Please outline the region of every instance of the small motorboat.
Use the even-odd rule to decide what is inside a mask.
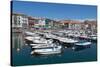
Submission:
[[[76,40],[68,38],[61,37],[60,39],[59,37],[59,41],[66,43],[70,44],[68,43],[75,43],[79,41],[77,40]]]
[[[32,53],[37,54],[56,54],[61,53],[61,50],[62,46],[60,45],[58,46],[50,47],[40,48],[36,49],[33,51],[32,52]]]
[[[89,48],[91,44],[91,42],[78,42],[80,43],[75,43],[73,47],[74,48],[81,48],[79,47]]]
[[[75,45],[80,46],[86,46],[91,44],[91,42],[84,42],[82,43],[81,41],[80,43],[76,43]]]
[[[33,47],[31,48],[42,48],[49,47],[53,47],[54,45],[53,44],[53,40],[51,39],[47,40],[45,41],[47,42],[40,42],[31,44],[29,45]]]
[[[25,36],[25,41],[30,44],[32,45],[41,44],[45,44],[52,43],[54,41],[52,39],[46,40],[46,39],[39,36],[27,36],[26,38]],[[30,42],[32,43],[29,43]]]
[[[80,43],[75,43],[72,48],[73,49],[75,50],[81,48],[81,49],[84,48],[90,48],[91,42],[78,42]]]
[[[90,35],[90,40],[95,41],[97,41],[97,35]]]
[[[31,44],[32,48],[36,48],[34,49],[41,48],[45,48],[49,47],[53,47],[57,46],[53,44],[55,43],[49,43],[45,44]]]
[[[53,45],[43,44],[34,44],[34,47],[32,43],[32,47],[33,49],[42,48],[53,47]]]
[[[54,41],[51,39],[47,40],[43,38],[38,38],[40,39],[35,39],[34,38],[33,43],[39,43],[37,44],[41,43],[39,44],[45,44],[52,43]]]

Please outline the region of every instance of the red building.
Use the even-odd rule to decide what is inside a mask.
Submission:
[[[36,19],[32,17],[28,17],[28,20],[29,28],[34,28],[35,20]]]

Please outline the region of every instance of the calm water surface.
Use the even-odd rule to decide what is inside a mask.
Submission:
[[[12,34],[12,40],[13,38],[12,43],[12,65],[16,66],[19,65],[32,65],[43,64],[47,64],[62,63],[66,63],[77,62],[92,61],[96,61],[97,59],[97,50],[96,52],[97,48],[97,43],[92,43],[91,47],[89,48],[80,49],[77,51],[75,51],[70,48],[63,48],[63,52],[61,54],[49,55],[32,55],[30,54],[32,50],[30,46],[24,44],[24,42],[22,34],[16,33],[18,34]],[[19,47],[19,49],[21,50],[17,51]]]

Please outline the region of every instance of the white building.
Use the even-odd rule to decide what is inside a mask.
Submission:
[[[45,19],[39,19],[39,20],[38,24],[42,26],[44,26],[46,24]]]
[[[39,28],[43,28],[46,24],[45,18],[37,18],[35,24],[34,22],[34,27]]]
[[[12,14],[12,27],[17,28],[23,28],[21,27],[25,28],[23,27],[29,27],[27,26],[28,24],[28,17],[26,15],[22,14]]]

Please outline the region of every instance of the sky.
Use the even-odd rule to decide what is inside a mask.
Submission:
[[[13,1],[12,6],[12,12],[15,13],[20,13],[25,14],[29,16],[36,17],[44,17],[52,19],[61,19],[59,20],[64,19],[77,19],[75,20],[79,19],[77,20],[92,19],[96,19],[97,17],[97,7],[93,5],[81,5],[69,4],[65,4],[51,3],[36,2],[32,2],[18,1]]]

